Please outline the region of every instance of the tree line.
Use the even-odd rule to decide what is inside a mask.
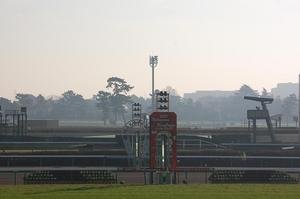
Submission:
[[[112,77],[107,79],[107,85],[105,89],[99,91],[90,99],[84,99],[83,96],[71,90],[66,91],[57,98],[52,97],[46,98],[41,95],[35,96],[31,94],[27,94],[17,93],[14,102],[0,96],[0,103],[2,110],[9,109],[18,109],[22,106],[27,106],[28,114],[29,119],[51,119],[66,120],[101,121],[105,124],[114,124],[118,121],[124,122],[130,120],[131,116],[131,104],[136,102],[141,104],[144,112],[150,112],[151,100],[150,98],[139,97],[135,95],[130,95],[130,91],[134,88],[123,79],[118,77]],[[249,85],[242,85],[234,95],[226,97],[202,97],[195,101],[181,97],[177,93],[175,89],[168,87],[166,89],[170,94],[170,111],[176,112],[178,116],[178,120],[182,122],[199,122],[222,123],[228,122],[237,123],[243,123],[246,118],[246,111],[249,109],[254,109],[260,104],[256,102],[244,100],[244,95],[253,96],[272,97],[264,88],[262,92],[255,91]],[[278,114],[282,114],[283,118],[283,122],[288,123],[294,122],[297,115],[297,107],[298,103],[296,94],[292,94],[284,99],[278,97],[274,99],[273,103],[268,106],[271,115]]]

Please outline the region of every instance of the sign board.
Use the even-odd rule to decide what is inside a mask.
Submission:
[[[177,117],[176,113],[172,112],[153,112],[150,117],[150,127],[152,131],[165,131],[176,132],[177,124]]]
[[[250,119],[267,119],[268,117],[268,111],[264,110],[248,110],[247,113],[247,118]]]

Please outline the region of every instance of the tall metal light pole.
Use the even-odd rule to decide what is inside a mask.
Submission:
[[[156,111],[155,110],[155,92],[154,88],[155,90],[154,85],[154,70],[157,66],[158,62],[158,56],[150,56],[149,59],[149,64],[152,69],[152,97],[151,95],[152,99],[152,112]]]
[[[298,132],[299,130],[298,135],[299,133],[298,138],[299,140],[298,141],[300,142],[300,75],[299,73],[298,86]]]

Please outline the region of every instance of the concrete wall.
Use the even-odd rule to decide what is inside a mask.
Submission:
[[[59,127],[59,121],[57,120],[28,120],[28,129],[32,130],[35,129],[54,129]]]

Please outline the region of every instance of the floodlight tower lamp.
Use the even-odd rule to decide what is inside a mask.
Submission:
[[[154,81],[155,83],[154,78],[154,69],[157,67],[158,63],[158,56],[150,56],[149,59],[149,64],[152,69],[152,97],[151,95],[152,99],[152,112],[156,111],[155,110],[155,86]]]

